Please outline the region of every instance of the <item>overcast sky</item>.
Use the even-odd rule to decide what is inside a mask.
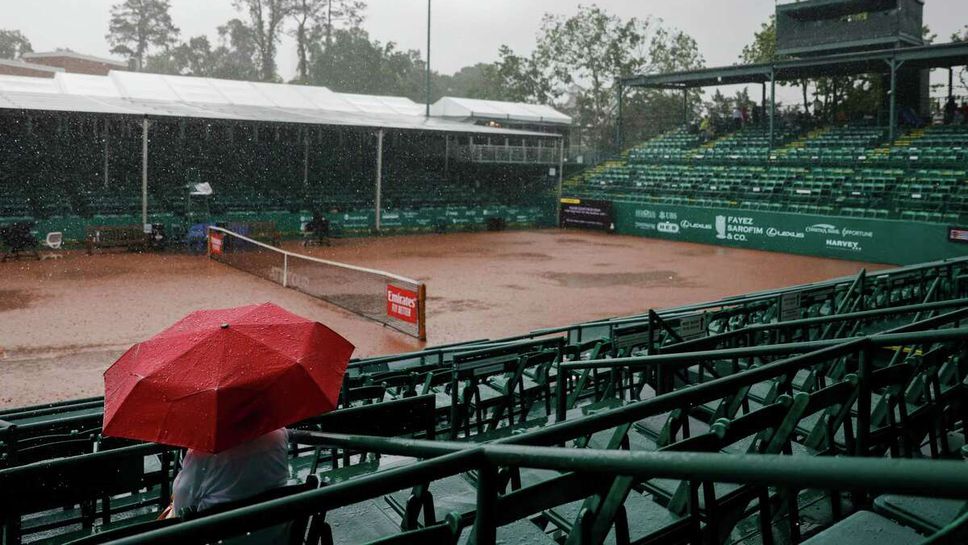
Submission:
[[[432,68],[443,73],[452,73],[463,66],[496,60],[499,45],[506,44],[520,52],[531,51],[543,13],[573,14],[581,2],[564,0],[434,0],[433,5],[432,44]],[[596,3],[608,11],[624,17],[653,17],[663,19],[666,25],[684,30],[697,40],[708,66],[733,64],[752,35],[774,10],[775,0],[600,0]],[[19,29],[28,36],[36,51],[64,47],[88,54],[109,56],[109,48],[104,38],[107,31],[110,6],[121,0],[0,0],[0,28]],[[426,0],[368,0],[365,27],[376,40],[397,42],[401,48],[424,50],[426,45]],[[238,14],[232,7],[232,0],[171,0],[173,21],[180,28],[182,39],[204,33],[214,37],[216,27]],[[942,42],[968,22],[968,0],[925,0],[925,20]],[[278,60],[281,75],[288,80],[296,71],[293,39],[286,37],[281,45]]]

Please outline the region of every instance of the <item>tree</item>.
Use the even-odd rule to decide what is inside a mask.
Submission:
[[[310,62],[308,82],[314,85],[323,85],[340,92],[406,96],[422,102],[424,95],[424,63],[417,50],[399,50],[394,42],[382,44],[378,41],[371,41],[368,34],[362,28],[334,29],[330,50],[324,55],[314,55]]]
[[[762,23],[759,31],[754,34],[753,41],[744,47],[739,58],[746,64],[765,63],[771,63],[779,59],[777,52],[777,41],[775,16],[771,15],[766,23]],[[791,85],[801,86],[803,111],[809,113],[810,107],[808,94],[810,79],[797,79]]]
[[[546,70],[547,66],[536,51],[527,57],[516,55],[507,45],[502,45],[499,49],[499,60],[492,69],[487,69],[486,77],[497,82],[499,86],[504,90],[502,100],[521,102],[534,102],[542,104],[553,104],[563,93],[562,89],[556,88],[551,74]]]
[[[528,57],[519,56],[505,46],[501,49],[496,71],[498,77],[507,87],[512,100],[531,100],[543,103],[553,103],[568,94],[566,103],[557,105],[573,114],[581,125],[589,127],[593,143],[603,145],[611,139],[616,112],[617,82],[622,78],[636,74],[696,68],[704,63],[694,40],[682,32],[664,29],[658,21],[634,18],[624,20],[593,5],[579,7],[578,13],[569,17],[546,14],[539,31],[534,52]],[[651,104],[665,94],[632,89],[628,99],[641,107],[624,113],[637,116],[651,109]]]
[[[263,81],[272,81],[277,80],[275,56],[277,46],[284,21],[292,11],[295,0],[233,0],[233,4],[236,9],[247,14],[248,20],[246,26],[249,30],[256,47],[256,58],[259,71],[259,79]]]
[[[295,27],[291,33],[296,39],[297,53],[297,81],[305,82],[308,78],[309,64],[309,58],[313,49],[313,44],[317,44],[325,35],[325,47],[329,48],[334,23],[342,22],[348,27],[357,27],[363,22],[363,12],[366,7],[365,1],[357,0],[293,0],[291,16],[295,23]]]
[[[968,42],[968,24],[963,29],[952,34],[950,40],[953,42]],[[963,67],[959,69],[959,79],[963,87],[968,87],[968,71]]]
[[[146,67],[150,72],[241,80],[258,80],[258,68],[254,59],[256,49],[248,28],[239,20],[233,19],[218,28],[219,36],[219,46],[213,47],[207,36],[202,35],[193,37],[171,49],[148,57]]]
[[[0,29],[0,58],[14,59],[19,57],[24,53],[32,52],[32,47],[29,39],[18,30],[6,30]]]
[[[625,21],[594,6],[579,6],[578,13],[570,17],[545,15],[542,25],[542,36],[537,45],[537,58],[548,67],[558,90],[573,83],[584,89],[576,101],[582,124],[599,128],[601,141],[607,140],[611,106],[616,95],[613,87],[617,78],[652,71],[646,51],[647,37],[652,31],[652,21],[633,18]]]
[[[505,87],[502,85],[497,72],[498,68],[495,63],[478,63],[471,66],[464,67],[452,75],[434,75],[432,83],[432,89],[436,89],[443,95],[493,100],[508,100]]]
[[[126,56],[135,70],[142,71],[149,48],[156,47],[167,49],[175,44],[179,29],[173,25],[169,12],[170,6],[169,0],[126,0],[122,3],[112,6],[108,33],[106,37],[114,53]]]

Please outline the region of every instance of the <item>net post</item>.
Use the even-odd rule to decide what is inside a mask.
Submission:
[[[288,287],[288,261],[289,253],[284,253],[283,256],[283,273],[282,284],[283,288]]]
[[[211,260],[211,241],[212,229],[210,225],[206,229],[206,235],[207,233],[206,242],[206,256]]]
[[[421,341],[426,341],[426,311],[425,307],[426,301],[426,284],[421,283],[418,288],[418,339]]]

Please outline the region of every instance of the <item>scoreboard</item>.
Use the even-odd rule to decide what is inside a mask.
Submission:
[[[781,56],[805,56],[922,45],[923,0],[808,0],[794,3],[778,4],[776,10],[777,54]]]

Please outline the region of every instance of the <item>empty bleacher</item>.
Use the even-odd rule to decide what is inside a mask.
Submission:
[[[914,131],[891,145],[884,145],[885,131],[880,127],[848,126],[817,130],[797,139],[795,134],[784,133],[782,138],[793,142],[770,153],[759,129],[744,129],[699,147],[680,129],[630,149],[626,160],[569,180],[565,191],[577,197],[696,206],[730,207],[785,212],[943,223],[963,221],[968,213],[968,156],[960,156],[962,143],[968,142],[968,127],[943,126]]]
[[[192,224],[248,218],[252,221],[271,221],[285,216],[285,224],[277,227],[286,234],[295,234],[301,217],[319,211],[344,231],[364,232],[373,226],[376,169],[375,142],[373,134],[330,127],[303,128],[253,123],[205,123],[160,119],[151,125],[147,196],[150,221],[167,224],[169,234],[186,231]],[[129,119],[105,119],[79,114],[67,116],[1,117],[5,137],[0,147],[0,225],[21,221],[33,221],[48,229],[63,231],[67,240],[82,240],[85,224],[140,223],[142,203],[141,120]],[[484,228],[484,209],[496,209],[508,225],[547,225],[556,184],[543,164],[489,165],[444,158],[444,144],[414,133],[394,134],[384,143],[382,207],[386,215],[397,216],[417,211],[428,217],[445,217],[449,208],[462,216],[479,211],[463,228]],[[191,197],[195,185],[209,183],[212,195]],[[422,228],[422,224],[393,226],[390,220],[386,226],[407,230]],[[362,220],[343,221],[346,214]]]

